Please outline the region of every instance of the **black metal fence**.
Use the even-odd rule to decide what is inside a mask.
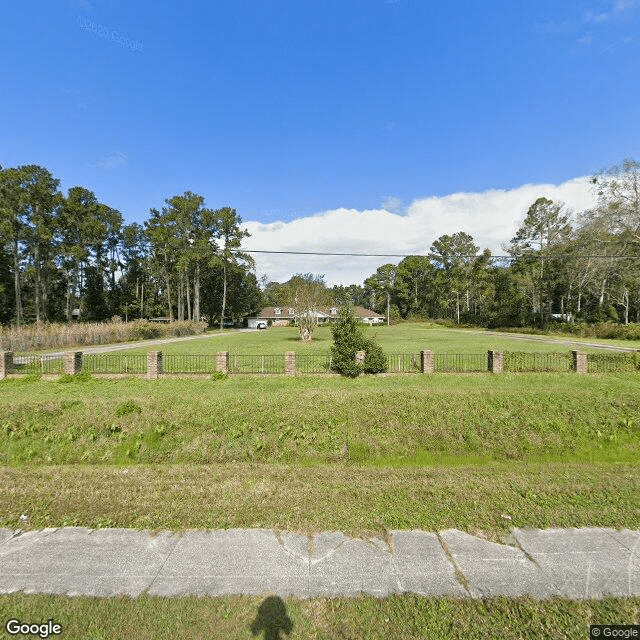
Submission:
[[[392,373],[417,373],[421,371],[421,357],[419,353],[417,354],[386,354],[387,364],[387,372]]]
[[[506,352],[504,352],[504,359],[503,370],[509,372],[552,372],[571,371],[573,364],[573,357],[571,352],[557,353]]]
[[[587,361],[588,373],[601,373],[628,372],[635,371],[640,369],[640,352],[634,353],[603,353],[589,354]]]
[[[16,373],[31,374],[60,374],[64,372],[64,358],[61,356],[25,356],[16,358],[13,360],[13,370]]]
[[[434,372],[461,373],[487,371],[488,363],[488,357],[486,351],[485,353],[467,354],[450,353],[442,354],[434,354]]]
[[[503,368],[504,372],[571,372],[574,367],[572,351],[556,353],[504,352]],[[101,374],[146,374],[147,366],[147,354],[109,354],[85,354],[82,359],[82,369],[90,373]],[[228,354],[228,374],[285,374],[285,354]],[[488,353],[433,353],[434,371],[444,373],[462,373],[485,372],[489,369]],[[608,373],[640,371],[640,351],[623,353],[617,352],[591,353],[587,355],[588,373]],[[191,355],[167,354],[162,357],[164,373],[186,374],[190,373],[209,374],[217,370],[217,355]],[[44,356],[15,357],[13,361],[13,372],[20,374],[63,374],[64,368],[64,356]],[[331,357],[329,353],[319,354],[296,354],[296,374],[316,374],[331,373]],[[388,373],[419,373],[421,369],[421,353],[408,354],[386,354]]]
[[[285,358],[284,354],[280,355],[275,354],[269,355],[233,355],[229,354],[229,374],[283,374],[285,371]]]
[[[168,354],[163,356],[163,370],[167,373],[211,373],[216,371],[216,355],[192,354]]]
[[[119,374],[139,374],[146,373],[147,369],[147,356],[143,354],[91,354],[87,355],[83,355],[83,370],[92,373]]]
[[[331,371],[332,360],[330,354],[305,354],[296,356],[296,368],[299,373],[311,374],[330,373]]]

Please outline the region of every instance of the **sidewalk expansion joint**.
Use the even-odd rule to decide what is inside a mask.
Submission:
[[[526,559],[535,565],[538,569],[542,571],[542,569],[536,559],[525,549],[512,531],[511,530],[510,536],[513,541],[506,539],[504,543],[507,545],[519,550],[523,554]]]
[[[442,538],[439,531],[436,536],[447,559],[454,568],[454,576],[456,580],[467,592],[470,596],[474,596],[471,592],[471,586],[469,581],[464,574],[457,563],[447,543]]]
[[[182,539],[182,535],[175,535],[175,542],[169,551],[169,552],[156,573],[156,574],[151,580],[147,588],[143,590],[143,593],[148,594],[164,568],[169,559],[172,555],[175,549],[179,543]]]
[[[615,538],[612,534],[610,529],[606,528],[599,529],[623,548],[628,550],[632,556],[637,556],[640,560],[640,535],[636,538],[636,542],[634,544],[631,548],[625,545],[619,540]]]

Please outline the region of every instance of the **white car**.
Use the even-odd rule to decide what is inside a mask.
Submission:
[[[262,322],[258,322],[256,326],[257,329],[267,329],[267,324],[268,323],[260,321]]]

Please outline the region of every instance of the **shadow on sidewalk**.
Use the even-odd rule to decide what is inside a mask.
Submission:
[[[255,620],[251,623],[250,628],[252,635],[256,635],[263,631],[265,640],[284,640],[280,633],[282,630],[286,635],[290,634],[293,628],[293,624],[290,618],[288,617],[285,603],[280,597],[274,596],[269,596],[260,605]]]

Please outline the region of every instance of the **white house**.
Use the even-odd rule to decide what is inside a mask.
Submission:
[[[258,322],[267,322],[274,326],[287,326],[295,322],[296,312],[294,308],[286,307],[266,307],[262,309],[260,313],[255,316],[246,318],[248,328],[256,328]],[[382,324],[385,320],[385,316],[376,313],[365,308],[356,306],[353,309],[354,316],[364,323],[371,324]],[[340,306],[331,306],[329,307],[323,307],[315,311],[319,324],[324,324],[328,322],[335,322],[339,316]]]

